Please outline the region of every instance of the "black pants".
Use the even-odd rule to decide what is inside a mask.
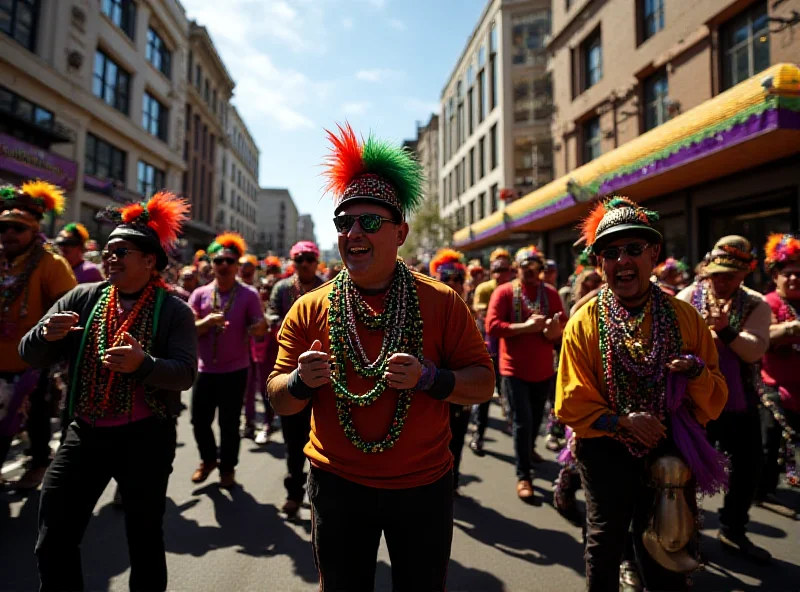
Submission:
[[[163,537],[163,520],[167,487],[176,449],[176,429],[174,421],[152,417],[123,426],[103,428],[93,428],[78,419],[67,427],[67,435],[48,470],[43,484],[39,506],[38,535],[35,551],[37,556],[42,592],[83,590],[80,543],[96,503],[111,478],[117,480],[122,496],[131,568],[130,590],[165,591],[167,586],[167,569]]]
[[[392,572],[392,587],[394,592],[432,592],[444,590],[453,534],[453,505],[452,476],[449,472],[439,480],[426,486],[397,490],[372,488],[354,483],[331,473],[312,467],[308,483],[309,497],[312,507],[312,543],[315,562],[320,576],[320,590],[327,592],[360,592],[373,590],[379,543],[383,533],[390,557]]]
[[[490,407],[492,401],[491,399],[482,403],[477,406],[476,423],[476,434],[478,439],[483,440],[488,423]],[[498,393],[502,393],[501,388],[502,377],[499,373],[499,364],[497,355],[493,355],[492,359],[495,372],[495,388]]]
[[[754,406],[743,412],[739,413],[723,411],[718,419],[710,422],[707,427],[707,432],[710,443],[717,445],[730,459],[729,489],[725,495],[724,504],[719,513],[720,524],[733,534],[744,533],[749,519],[749,510],[760,482],[760,477],[763,460],[763,452],[759,409]]]
[[[776,493],[781,473],[784,468],[779,462],[779,456],[783,438],[783,429],[775,418],[771,410],[761,405],[759,410],[761,421],[761,427],[763,446],[764,462],[758,495],[762,499],[767,495]],[[775,392],[769,395],[773,403],[779,407],[789,427],[793,429],[796,433],[800,433],[800,414],[783,408],[779,394]]]
[[[454,488],[457,488],[460,475],[460,465],[465,438],[468,429],[470,416],[470,407],[466,408],[462,405],[450,403],[449,406],[449,413],[451,436],[449,447],[454,459],[453,470]]]
[[[650,590],[683,590],[687,588],[685,576],[668,571],[654,561],[643,546],[641,536],[647,528],[654,499],[655,491],[648,487],[647,460],[633,457],[622,443],[608,437],[580,439],[577,451],[578,466],[584,488],[587,512],[587,536],[585,553],[587,589],[592,592],[616,592],[619,588],[619,571],[622,558],[633,559],[625,549],[633,542],[634,553],[646,588]],[[633,536],[628,535],[632,524]]]
[[[192,394],[191,419],[195,438],[201,459],[206,464],[214,463],[219,459],[220,473],[228,473],[233,471],[238,463],[240,444],[240,436],[239,427],[241,410],[247,383],[248,368],[228,373],[198,373]],[[218,421],[220,436],[220,445],[218,450],[212,427],[216,410],[219,409]]]
[[[287,473],[284,480],[284,485],[287,492],[287,499],[302,503],[305,492],[306,475],[304,471],[306,458],[303,447],[308,443],[311,426],[312,405],[310,403],[299,413],[287,416],[281,416],[281,424],[286,450]]]
[[[513,377],[503,376],[503,388],[512,412],[514,449],[516,458],[516,472],[518,480],[532,480],[532,466],[531,455],[543,419],[545,404],[550,391],[552,380],[548,379],[540,382],[529,382]]]
[[[47,399],[49,380],[49,369],[42,369],[38,382],[34,390],[30,393],[28,401],[29,403],[28,416],[25,421],[25,426],[30,444],[31,468],[47,467],[50,462],[51,449],[49,444],[51,436],[50,419],[50,409]],[[0,467],[6,459],[13,440],[13,436],[0,437]],[[0,373],[0,377],[8,381],[13,381],[15,373]]]

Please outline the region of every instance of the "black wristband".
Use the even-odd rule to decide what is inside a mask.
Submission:
[[[436,373],[436,377],[431,387],[425,393],[437,400],[442,401],[449,397],[455,388],[455,374],[450,370],[439,368]]]
[[[739,333],[735,330],[729,325],[717,332],[719,339],[726,345],[728,345],[738,337]]]
[[[289,378],[287,384],[287,388],[290,394],[295,398],[302,401],[310,399],[315,393],[317,389],[310,387],[303,382],[299,374],[299,369],[296,369],[289,374]]]

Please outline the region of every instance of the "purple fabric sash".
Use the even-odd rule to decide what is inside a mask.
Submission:
[[[574,464],[576,460],[569,447],[569,441],[573,432],[573,430],[569,427],[567,427],[565,433],[565,437],[567,441],[567,445],[560,451],[557,461],[563,466]]]
[[[688,397],[686,393],[688,379],[684,374],[671,372],[667,376],[667,403],[670,414],[673,441],[696,479],[698,490],[707,495],[712,495],[728,488],[728,462],[726,457],[715,449],[708,441],[704,429],[695,419],[687,407]]]
[[[5,399],[0,401],[0,437],[14,437],[19,430],[25,415],[25,406],[30,395],[37,386],[40,374],[40,370],[30,369],[19,375],[16,383],[9,383],[3,387],[3,393],[0,398]],[[6,396],[8,386],[11,388],[10,396]]]
[[[719,367],[720,371],[725,378],[728,386],[728,398],[723,411],[735,412],[739,413],[747,410],[747,399],[742,379],[740,361],[737,355],[726,345],[718,341],[717,346],[719,357]]]

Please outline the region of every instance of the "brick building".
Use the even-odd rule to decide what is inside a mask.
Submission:
[[[558,263],[565,278],[574,256],[575,224],[593,200],[612,193],[628,195],[661,211],[667,253],[696,263],[721,234],[736,232],[749,236],[756,245],[762,245],[767,232],[798,230],[800,205],[800,127],[797,94],[800,89],[800,71],[790,64],[800,63],[800,24],[796,17],[800,0],[575,0],[554,2],[552,35],[548,44],[555,108],[553,123],[555,181],[506,206],[505,212],[457,233],[454,241],[464,249],[481,249],[496,244],[537,240]]]

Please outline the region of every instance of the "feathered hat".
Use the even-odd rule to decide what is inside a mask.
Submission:
[[[239,258],[247,252],[247,245],[243,237],[239,234],[235,232],[226,232],[217,236],[207,249],[207,253],[212,256],[223,250],[233,250]]]
[[[466,269],[463,261],[464,257],[460,252],[450,249],[445,248],[437,252],[430,262],[429,267],[431,275],[441,281],[446,281],[451,278],[459,276],[463,279],[465,275]]]
[[[259,266],[258,265],[258,260],[255,255],[251,254],[246,254],[241,256],[239,260],[239,264],[242,265],[249,264],[255,267]]]
[[[405,219],[406,215],[416,210],[423,202],[423,184],[424,176],[422,167],[409,150],[375,138],[371,133],[366,140],[359,139],[348,123],[337,125],[338,134],[325,130],[332,147],[326,159],[323,176],[327,179],[324,192],[332,194],[336,206],[335,215],[339,214],[345,205],[356,201],[377,203],[392,210],[397,216],[398,221]]]
[[[670,257],[663,262],[656,266],[653,272],[659,279],[665,279],[669,274],[677,272],[681,274],[688,273],[689,269],[688,265],[684,261]]]
[[[662,234],[653,226],[660,218],[657,212],[641,207],[626,197],[616,196],[597,204],[579,226],[585,243],[590,253],[597,255],[607,245],[617,239],[627,237],[640,238],[659,245],[662,241]]]
[[[544,260],[540,251],[533,245],[529,245],[518,250],[515,255],[515,260],[518,265],[522,265],[528,261],[536,261],[543,264]]]
[[[208,255],[205,250],[201,249],[195,252],[193,260],[193,264],[196,266],[202,261],[209,261]]]
[[[8,185],[0,187],[0,221],[17,222],[27,225],[34,229],[38,229],[40,221],[46,212],[54,212],[57,216],[63,213],[65,205],[64,191],[53,184],[38,180],[36,181],[27,181],[20,186]]]
[[[736,235],[729,235],[718,240],[711,252],[706,255],[705,261],[704,274],[711,275],[718,273],[743,272],[753,272],[757,266],[757,260],[750,242],[744,237]]]
[[[319,260],[320,252],[318,246],[314,243],[310,241],[301,241],[292,246],[290,253],[290,258],[294,259],[300,255],[306,254],[310,254]]]
[[[800,261],[800,239],[793,235],[789,234],[779,234],[775,233],[770,235],[765,246],[765,264],[769,270],[781,267],[790,262],[796,262]]]
[[[267,273],[280,273],[281,269],[281,262],[279,258],[275,256],[269,256],[265,258],[264,263]]]
[[[89,239],[90,238],[89,233],[85,226],[79,223],[69,223],[61,230],[56,238],[55,243],[58,246],[84,246]]]
[[[167,252],[173,249],[182,229],[183,223],[188,220],[191,207],[187,200],[167,191],[160,191],[145,201],[132,203],[122,207],[108,207],[96,217],[101,220],[111,222],[118,226],[109,234],[109,242],[113,239],[121,239],[129,241],[137,246],[145,252],[157,254],[157,269],[160,271],[166,268],[169,262]]]

